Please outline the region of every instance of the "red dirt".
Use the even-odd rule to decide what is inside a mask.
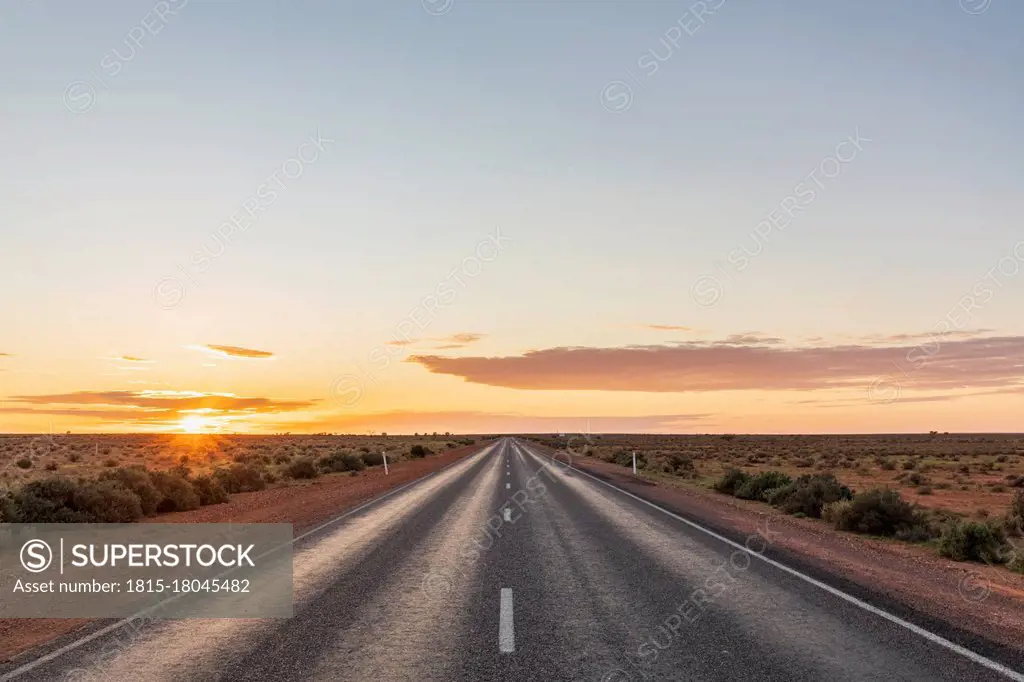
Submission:
[[[794,518],[764,504],[736,499],[678,481],[648,478],[639,483],[624,467],[591,458],[574,458],[573,464],[651,501],[708,524],[731,528],[742,533],[755,533],[769,518],[773,545],[798,555],[809,565],[851,581],[924,614],[990,640],[1020,650],[1024,641],[1024,577],[1001,568],[944,559],[926,547],[864,537],[837,531],[820,521]]]
[[[392,489],[438,470],[485,447],[486,443],[449,450],[428,458],[398,462],[390,467],[390,476],[385,476],[382,466],[370,468],[353,477],[346,474],[330,475],[301,484],[296,484],[257,492],[232,495],[228,503],[204,507],[196,510],[161,515],[144,521],[154,523],[292,523],[297,534]],[[6,662],[18,654],[90,623],[92,619],[0,619],[0,660]]]

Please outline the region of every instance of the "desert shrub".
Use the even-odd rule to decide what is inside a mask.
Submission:
[[[76,523],[103,522],[118,523],[135,521],[143,515],[139,497],[116,481],[108,480],[79,483],[64,477],[54,476],[25,484],[10,500],[10,506],[5,512],[5,516],[9,513],[24,523]]]
[[[714,485],[714,489],[718,492],[730,495],[735,495],[738,489],[749,480],[750,476],[744,472],[734,469],[728,469]]]
[[[346,452],[340,450],[319,459],[319,466],[323,471],[330,472],[361,471],[367,467],[364,461],[366,455],[360,456],[359,454]],[[381,456],[381,463],[384,461]]]
[[[801,513],[812,518],[820,518],[824,505],[841,500],[849,500],[854,496],[851,489],[840,484],[833,474],[804,474],[779,491],[772,491],[771,498],[772,504],[789,514]]]
[[[44,468],[48,471],[52,472],[58,470],[59,466],[57,462],[51,461],[46,464]]]
[[[691,478],[697,475],[696,467],[692,458],[680,453],[671,453],[665,460],[665,466],[668,472],[678,476],[682,476]]]
[[[189,481],[177,474],[157,471],[149,474],[154,486],[161,495],[161,499],[157,506],[157,513],[165,513],[177,511],[186,511],[199,508],[200,504],[199,496]]]
[[[899,531],[908,532],[915,526],[926,525],[923,517],[914,506],[902,499],[897,491],[876,489],[853,496],[850,506],[846,508],[834,519],[835,527],[840,530],[881,536],[894,537]]]
[[[896,464],[888,460],[883,460],[880,464],[881,470],[891,471],[896,468]]]
[[[412,446],[409,454],[411,458],[422,458],[427,456],[433,454],[430,449],[421,445],[417,444]]]
[[[1024,491],[1019,490],[1015,493],[1005,518],[1005,525],[1010,534],[1015,535],[1019,535],[1024,534]]]
[[[922,485],[917,490],[918,494],[923,495],[933,495],[933,488],[926,485]]]
[[[347,453],[342,457],[349,471],[363,471],[367,466],[364,460],[364,456],[356,453]]]
[[[614,454],[614,463],[624,467],[632,468],[633,458],[632,451],[620,450]],[[636,457],[637,465],[638,469],[643,469],[647,468],[648,462],[647,454],[643,452],[638,451]]]
[[[88,518],[90,522],[103,523],[129,523],[138,520],[143,514],[139,496],[114,480],[91,481],[77,487],[73,494],[71,502],[73,509]]]
[[[81,523],[91,521],[86,515],[74,509],[74,496],[78,486],[73,480],[60,476],[52,476],[27,483],[13,495],[13,501],[19,520],[24,523]]]
[[[22,457],[15,461],[15,465],[22,469],[27,469],[32,468],[33,464],[32,460],[28,457]]]
[[[302,456],[292,461],[288,466],[286,470],[289,477],[296,479],[312,479],[320,476],[320,470],[312,457]]]
[[[231,494],[262,490],[266,488],[266,483],[259,469],[247,464],[240,464],[236,463],[225,469],[221,469],[215,472],[214,476],[221,484],[225,491]]]
[[[116,459],[111,458],[107,458],[103,463],[105,467],[110,468],[116,467],[118,463]]]
[[[229,496],[219,481],[211,475],[202,475],[195,478],[192,482],[193,487],[199,497],[200,505],[204,506],[216,504],[225,503],[229,501]]]
[[[764,501],[764,495],[767,491],[785,487],[792,483],[792,479],[784,473],[779,471],[767,471],[748,478],[735,491],[735,496],[742,499]]]
[[[112,471],[106,471],[101,474],[100,480],[110,480],[118,482],[125,488],[137,495],[140,501],[142,513],[146,516],[154,516],[157,512],[157,508],[163,496],[153,484],[149,472],[141,467],[122,467]]]
[[[838,500],[824,505],[822,509],[822,519],[829,523],[836,525],[841,517],[846,514],[852,503],[850,500]]]
[[[20,517],[18,509],[13,496],[9,491],[3,490],[0,493],[0,523],[15,523],[20,521]]]
[[[976,561],[988,563],[1003,563],[1007,558],[1008,545],[1002,529],[995,524],[984,522],[970,522],[954,521],[946,525],[939,540],[939,555],[959,561]]]
[[[365,452],[361,458],[365,465],[370,466],[383,466],[384,458],[383,454],[378,452]]]

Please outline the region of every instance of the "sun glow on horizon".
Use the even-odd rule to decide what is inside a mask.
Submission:
[[[218,418],[205,416],[201,414],[187,414],[178,422],[175,429],[184,433],[191,434],[198,434],[220,432],[224,426],[223,420]]]

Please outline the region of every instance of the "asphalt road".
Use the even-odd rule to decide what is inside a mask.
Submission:
[[[282,620],[163,621],[140,628],[114,628],[0,670],[0,680],[219,680],[443,681],[494,680],[553,681],[696,680],[1024,680],[1022,674],[805,579],[802,575],[760,558],[773,537],[770,528],[739,542],[715,536],[625,493],[531,451],[524,442],[509,439],[361,509],[295,544],[295,617]]]

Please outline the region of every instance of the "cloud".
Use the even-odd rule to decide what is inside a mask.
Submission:
[[[916,346],[877,347],[860,344],[807,347],[780,346],[776,339],[756,337],[727,339],[720,341],[606,348],[584,347],[560,347],[530,351],[519,356],[454,358],[434,355],[415,355],[406,360],[423,366],[432,373],[458,376],[472,383],[528,390],[583,390],[665,392],[694,392],[728,390],[805,390],[867,387],[879,377],[892,377],[911,390],[933,390],[1024,387],[1024,336],[944,341]]]
[[[238,357],[254,359],[267,359],[275,356],[272,352],[250,349],[238,346],[226,345],[209,344],[199,347],[202,349],[212,351],[223,356]]]
[[[136,424],[176,424],[187,414],[199,413],[212,419],[231,420],[260,415],[297,411],[317,406],[318,400],[279,400],[263,397],[248,397],[225,393],[210,393],[190,391],[149,390],[137,391],[118,390],[104,391],[91,391],[86,390],[68,393],[12,396],[8,400],[22,405],[0,408],[0,412],[38,414],[98,418],[103,420]]]
[[[134,356],[120,356],[115,359],[122,361],[136,363],[151,363],[154,361]]]
[[[698,422],[703,430],[710,426],[704,421],[714,416],[709,414],[682,414],[639,416],[604,416],[594,417],[572,416],[561,417],[470,411],[440,411],[434,412],[390,411],[370,414],[323,415],[310,420],[297,420],[274,425],[278,429],[292,431],[330,431],[351,433],[370,430],[379,432],[398,433],[430,432],[475,433],[606,433],[675,432],[694,427]]]
[[[384,341],[385,345],[395,346],[399,347],[403,347],[413,345],[419,341],[416,339],[392,339],[394,340]]]
[[[487,335],[482,334],[465,332],[463,333],[457,333],[445,338],[439,340],[444,341],[448,341],[454,344],[469,344],[477,342]]]
[[[930,342],[935,338],[958,339],[968,339],[994,332],[990,329],[977,329],[975,330],[952,330],[946,331],[941,334],[927,333],[906,333],[887,335],[868,335],[857,339],[867,343],[894,344],[921,342]]]
[[[642,325],[649,329],[658,331],[687,332],[697,331],[694,328],[686,326],[653,324]]]

